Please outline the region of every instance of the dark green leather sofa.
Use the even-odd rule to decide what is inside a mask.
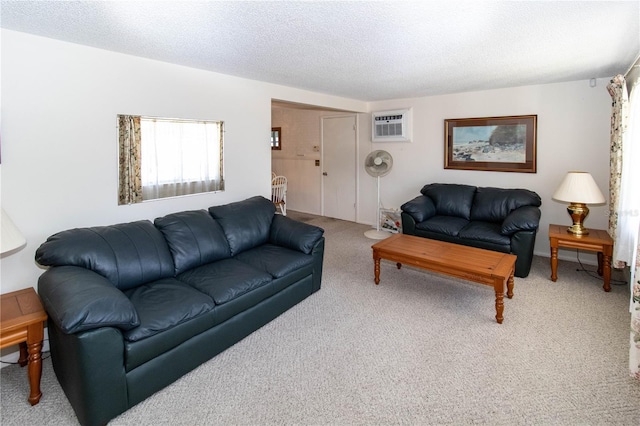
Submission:
[[[536,235],[539,226],[541,198],[534,192],[523,189],[506,189],[453,184],[433,183],[424,186],[419,196],[401,206],[402,232],[407,234],[507,253],[516,254],[515,277],[527,277],[530,271]]]
[[[324,246],[323,229],[276,214],[272,202],[262,197],[254,197],[243,201],[196,211],[183,211],[150,221],[140,221],[109,226],[67,230],[51,236],[36,252],[36,262],[51,267],[39,278],[38,291],[49,316],[48,329],[54,371],[82,425],[102,425],[237,342],[320,289],[322,273]]]

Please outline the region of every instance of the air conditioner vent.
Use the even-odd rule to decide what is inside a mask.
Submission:
[[[372,142],[406,142],[410,141],[410,108],[405,110],[372,112]]]

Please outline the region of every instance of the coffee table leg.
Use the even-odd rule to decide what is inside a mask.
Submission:
[[[508,279],[507,284],[507,296],[510,300],[513,296],[514,280],[514,273],[512,270],[512,272]]]
[[[497,293],[496,296],[496,300],[495,304],[496,308],[496,319],[499,324],[502,324],[503,320],[503,316],[504,304],[503,300],[504,296],[503,293]]]
[[[374,281],[376,285],[378,285],[380,281],[380,258],[378,257],[374,257]]]
[[[503,317],[501,312],[504,312],[504,281],[500,279],[496,278],[493,284],[493,288],[496,292],[496,321],[498,321],[498,324],[502,324]],[[507,286],[509,285],[508,282],[510,280],[507,280]]]

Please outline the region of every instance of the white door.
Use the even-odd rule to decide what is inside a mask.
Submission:
[[[322,214],[329,217],[351,221],[356,221],[356,176],[357,172],[356,157],[356,115],[334,117],[326,117],[322,119],[322,169],[323,173],[322,180]]]

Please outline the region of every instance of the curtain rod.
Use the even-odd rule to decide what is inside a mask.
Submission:
[[[640,60],[640,55],[638,55],[632,64],[629,68],[624,75],[625,79],[628,76],[632,69],[633,69],[640,66],[640,64],[638,63]]]

